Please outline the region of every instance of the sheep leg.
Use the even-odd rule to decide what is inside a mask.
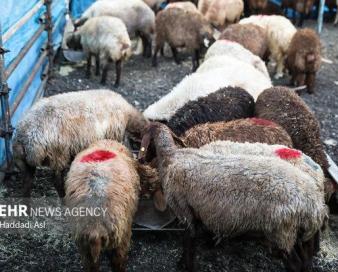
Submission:
[[[199,60],[200,56],[199,51],[198,49],[194,51],[192,58],[192,71],[195,72],[199,66]]]
[[[121,75],[122,65],[122,60],[119,60],[115,62],[116,76],[116,78],[114,86],[115,88],[119,87]]]
[[[305,79],[308,92],[308,93],[312,94],[314,92],[315,78],[315,73],[309,73],[306,75],[306,79]]]
[[[162,47],[163,49],[163,45],[159,45],[157,43],[155,49],[154,54],[152,60],[152,65],[153,67],[157,67],[158,63],[157,60],[157,56],[158,52]]]
[[[179,65],[180,63],[181,65],[181,62],[178,56],[178,52],[176,48],[174,46],[170,46],[172,53],[175,63]]]
[[[57,192],[59,197],[62,198],[65,196],[64,184],[65,172],[66,171],[61,171],[63,172],[55,172],[53,180],[54,186]]]
[[[94,262],[94,261],[90,253],[90,249],[87,247],[81,248],[83,247],[79,247],[79,252],[80,252],[83,265],[86,272],[99,272],[99,262]]]
[[[191,225],[186,228],[184,235],[184,240],[183,257],[184,263],[187,270],[187,271],[191,272],[195,271],[195,259],[194,261],[195,253],[195,240],[196,232],[195,225],[193,222]]]
[[[278,79],[283,77],[284,63],[283,57],[281,56],[280,56],[276,59],[277,65],[276,70],[275,79]]]
[[[26,164],[24,169],[21,174],[23,178],[23,196],[26,197],[30,198],[31,196],[32,187],[34,178],[35,170],[35,168],[30,166]]]
[[[105,65],[103,69],[101,81],[101,84],[106,84],[106,82],[108,70],[112,62],[112,61],[110,58]]]
[[[295,86],[301,86],[305,84],[305,74],[300,72],[298,72],[295,76]]]
[[[317,240],[319,237],[319,232],[317,232],[310,240],[302,243],[303,253],[304,251],[303,260],[303,270],[301,271],[305,272],[312,271],[313,257],[315,255],[317,244]]]
[[[86,72],[86,78],[88,78],[89,80],[91,73],[90,71],[91,67],[92,55],[90,52],[87,57],[87,61]]]
[[[142,33],[138,34],[140,35],[142,41],[143,47],[143,57],[150,58],[151,56],[151,38],[148,34]]]
[[[126,250],[117,249],[115,250],[113,250],[108,253],[109,255],[112,272],[124,272],[126,271],[127,255],[125,251]]]
[[[338,9],[336,12],[334,23],[335,27],[338,23]]]
[[[289,254],[286,254],[286,257],[284,258],[283,259],[286,269],[287,272],[301,272],[302,266],[302,261],[299,256],[297,252],[296,248],[293,248]]]
[[[95,57],[96,61],[96,64],[95,75],[98,76],[100,75],[100,59],[98,53]]]
[[[303,12],[300,14],[300,18],[298,22],[298,27],[302,27],[303,26],[304,18],[305,16]]]

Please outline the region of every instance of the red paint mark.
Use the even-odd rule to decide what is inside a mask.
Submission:
[[[115,158],[113,157],[116,157],[116,154],[112,152],[104,150],[97,150],[93,152],[82,157],[80,161],[81,162],[87,163],[88,162],[100,162]]]
[[[277,125],[273,122],[265,119],[257,118],[250,118],[250,121],[254,124],[263,126],[267,126],[276,127]]]
[[[299,151],[294,149],[286,148],[280,148],[275,151],[276,155],[280,157],[282,159],[288,160],[295,159],[301,157],[302,153],[302,152]]]

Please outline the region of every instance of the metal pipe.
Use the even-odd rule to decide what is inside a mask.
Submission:
[[[12,115],[14,114],[17,109],[18,106],[21,102],[23,98],[31,84],[40,68],[42,64],[45,60],[47,55],[47,52],[43,52],[40,57],[36,63],[29,77],[20,91],[14,102],[10,111]]]
[[[8,171],[12,168],[12,162],[11,143],[11,139],[13,132],[13,128],[11,124],[11,116],[9,104],[8,99],[9,101],[9,94],[8,96],[10,90],[5,79],[4,54],[9,51],[3,48],[2,35],[2,28],[0,23],[0,92],[1,108],[2,118],[1,122],[2,124],[0,136],[5,139],[6,165]]]
[[[45,87],[48,80],[48,76],[49,64],[46,64],[46,66],[43,71],[41,75],[42,82],[38,90],[37,91],[33,101],[33,105],[40,97],[44,96]]]
[[[37,31],[32,37],[29,41],[22,49],[17,56],[13,62],[7,67],[6,72],[6,78],[8,79],[13,72],[27,53],[28,52],[44,30],[44,26],[42,24]]]
[[[52,12],[52,0],[45,0],[44,3],[46,7],[45,20],[45,29],[47,32],[48,39],[47,43],[48,55],[49,65],[49,69],[48,73],[50,76],[53,66],[54,53],[53,44],[53,39],[52,35],[53,31]]]
[[[318,17],[317,21],[318,19],[317,27],[318,29],[317,30],[319,34],[321,33],[323,24],[324,9],[325,5],[325,0],[320,0],[319,7]]]

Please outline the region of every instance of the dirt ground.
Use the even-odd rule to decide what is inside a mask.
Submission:
[[[159,57],[159,67],[155,69],[151,67],[151,61],[135,55],[124,65],[121,86],[117,90],[113,88],[114,72],[110,75],[107,86],[99,85],[99,78],[95,77],[89,80],[84,78],[84,67],[73,66],[69,75],[63,74],[70,64],[57,64],[57,70],[47,87],[46,96],[54,95],[58,93],[87,89],[104,88],[110,88],[120,93],[131,103],[140,109],[143,109],[167,93],[186,75],[190,73],[191,65],[190,58],[186,58],[181,65],[177,66],[170,57]],[[82,271],[79,254],[63,221],[49,219],[45,230],[13,231],[5,231],[0,233],[0,271]],[[313,110],[320,121],[322,128],[322,137],[328,152],[333,159],[338,163],[338,126],[338,29],[327,23],[321,36],[323,44],[325,58],[332,60],[332,64],[323,63],[317,78],[317,86],[315,94],[309,95],[305,93],[301,95]],[[241,239],[222,241],[217,247],[213,247],[201,236],[197,243],[197,262],[201,272],[221,271],[238,272],[256,272],[285,271],[281,261],[268,252],[266,248],[255,241],[248,241]],[[177,264],[182,252],[181,242],[182,232],[143,232],[133,231],[132,245],[128,265],[128,271],[135,272],[147,271],[156,272],[166,272],[181,271]],[[322,240],[322,250],[315,262],[314,272],[338,272],[338,216],[331,216],[329,227]],[[49,171],[42,170],[38,172],[35,182],[33,196],[37,199],[55,198],[55,193],[51,184]],[[0,197],[16,196],[21,185],[18,180],[7,181],[7,186],[0,187]],[[101,271],[109,271],[106,261]],[[275,84],[287,84],[287,78]],[[314,27],[314,22],[306,22],[309,26]]]

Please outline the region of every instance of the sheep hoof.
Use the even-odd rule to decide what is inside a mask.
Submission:
[[[114,88],[118,88],[119,87],[119,83],[115,83],[113,86]]]

